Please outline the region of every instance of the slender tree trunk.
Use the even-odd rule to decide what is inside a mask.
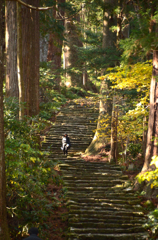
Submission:
[[[99,114],[97,128],[93,139],[89,147],[87,148],[85,153],[88,155],[97,153],[99,149],[100,148],[109,143],[110,140],[109,135],[110,135],[111,119],[112,105],[111,101],[107,97],[109,94],[108,83],[104,81],[103,81],[101,85],[101,88],[100,93],[102,94],[102,98],[100,99]],[[116,35],[112,33],[110,29],[109,29],[114,22],[109,9],[110,5],[112,7],[115,1],[116,0],[104,0],[103,17],[103,30],[102,45],[102,49],[108,48],[114,45],[114,43],[116,40]],[[101,74],[102,76],[103,74],[106,69],[102,69]],[[106,127],[103,127],[103,122],[105,123]],[[108,10],[107,8],[108,5]]]
[[[6,8],[5,6],[6,11],[5,15],[6,23],[6,32],[5,36],[6,40],[6,83],[6,96],[9,97],[14,97],[18,98],[19,96],[18,84],[17,77],[17,32],[17,28],[16,9],[16,2],[14,1],[6,1]]]
[[[1,25],[0,32],[0,239],[10,240],[9,231],[7,221],[6,202],[6,184],[5,169],[5,165],[4,146],[4,129],[3,110],[3,90],[4,70],[4,28],[2,27],[3,25],[4,9],[4,2],[1,0],[0,1],[0,27]]]
[[[86,40],[87,37],[85,33],[86,29],[86,26],[88,23],[86,18],[87,14],[86,8],[84,7],[85,5],[85,3],[81,3],[82,9],[81,15],[81,19],[83,23],[82,34],[85,40]],[[82,70],[83,76],[83,86],[85,86],[88,80],[88,75],[86,67],[86,62],[84,62],[83,65],[83,72]],[[87,43],[84,43],[83,46],[86,50],[87,47]]]
[[[63,66],[65,70],[65,77],[67,81],[67,85],[68,83],[71,87],[72,82],[71,84],[71,78],[69,72],[69,70],[68,70],[70,66],[70,49],[66,41],[64,41],[64,52],[63,50],[64,54],[63,53],[64,57],[64,66]],[[65,20],[65,33],[67,39],[68,37],[68,20]]]
[[[147,122],[146,115],[143,120],[143,139],[142,146],[143,156],[145,160],[146,145],[147,143]]]
[[[119,9],[120,9],[118,14],[117,15],[117,35],[116,33],[117,41],[116,40],[117,44],[119,44],[119,40],[123,38],[122,29],[122,16],[123,18],[122,14],[122,10],[121,12],[122,7],[122,3],[123,1],[122,0],[118,0],[118,5]]]
[[[48,50],[47,61],[52,61],[52,70],[56,70],[55,71],[56,76],[55,81],[57,85],[57,89],[60,90],[60,85],[61,79],[60,75],[61,61],[62,50],[63,42],[63,35],[64,29],[60,31],[62,31],[63,32],[57,33],[58,32],[54,33],[55,32],[50,33],[48,46]],[[58,10],[63,17],[64,17],[64,8],[59,7],[59,8],[57,11],[56,8],[58,6],[54,7],[53,12],[52,14],[54,19],[59,18],[58,16],[60,16],[58,12]],[[58,1],[59,5],[61,2],[62,4],[65,3],[65,0],[60,0]],[[64,20],[63,20],[59,22],[61,23],[60,24],[64,27]]]
[[[21,7],[21,3],[20,5],[17,1],[17,75],[18,79],[19,97],[19,119],[21,120],[24,116],[24,105],[23,107],[24,99],[24,89],[23,74],[22,57],[22,30]]]
[[[33,116],[39,113],[39,12],[34,10],[29,9],[23,6],[22,7],[22,57],[23,75],[22,80],[23,78],[25,92],[24,99],[26,103],[27,107],[25,113],[25,115],[29,116]],[[39,0],[25,0],[26,4],[31,4],[35,6],[39,6]]]
[[[153,54],[153,70],[151,82],[150,91],[150,107],[148,125],[148,129],[147,142],[145,159],[142,171],[146,171],[148,170],[151,159],[151,157],[158,154],[158,147],[157,143],[158,139],[158,125],[157,127],[158,119],[158,86],[156,78],[158,77],[158,51],[154,49]]]
[[[102,96],[102,97],[99,102],[99,114],[98,118],[97,127],[95,134],[91,143],[87,149],[85,150],[86,155],[90,155],[98,153],[99,150],[104,146],[110,142],[110,131],[111,115],[108,114],[109,110],[109,106],[111,108],[106,95],[104,95],[106,92],[106,84],[107,83],[103,82],[101,88],[100,93]],[[106,128],[105,126],[106,124]]]
[[[113,108],[112,113],[111,128],[111,149],[109,159],[110,162],[115,162],[116,164],[117,156],[117,132],[118,116],[118,110],[116,104],[116,98],[117,97],[113,96]]]
[[[74,20],[69,20],[64,24],[66,24],[65,29],[66,27],[66,39],[67,37],[66,49],[65,53],[67,53],[67,62],[71,70],[68,75],[69,75],[71,79],[71,83],[74,85],[82,85],[83,83],[83,77],[82,73],[80,74],[76,74],[72,69],[76,67],[78,67],[82,72],[83,64],[85,63],[80,63],[79,60],[79,55],[78,51],[75,46],[82,47],[83,47],[83,45],[79,37],[81,33],[78,30],[76,26],[73,21]],[[77,21],[80,22],[80,18],[78,14],[77,17]]]

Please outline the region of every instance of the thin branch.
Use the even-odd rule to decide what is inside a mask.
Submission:
[[[54,6],[46,7],[35,7],[31,5],[27,4],[20,0],[5,0],[8,1],[13,1],[18,2],[24,6],[30,9],[32,9],[38,11],[44,11],[54,8]],[[61,18],[62,19],[55,19],[58,21],[62,21],[68,19],[70,19],[77,14],[82,10],[82,6],[76,13],[71,16],[66,18],[60,14],[60,11],[59,14]]]
[[[5,0],[8,1],[14,1],[18,2],[24,6],[29,8],[30,9],[38,11],[44,11],[54,8],[54,6],[46,7],[35,7],[24,2],[20,0]]]

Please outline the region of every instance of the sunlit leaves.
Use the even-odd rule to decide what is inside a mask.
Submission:
[[[158,187],[158,155],[157,157],[156,155],[152,157],[152,160],[150,164],[151,166],[154,165],[155,165],[156,169],[151,171],[146,171],[148,172],[141,173],[137,175],[137,178],[139,182],[140,183],[144,181],[145,181],[149,182],[147,183],[150,184],[151,188]]]
[[[111,94],[117,95],[117,104],[116,102],[118,114],[117,137],[117,141],[121,144],[123,153],[127,143],[131,142],[142,141],[143,131],[146,130],[145,126],[146,122],[145,117],[148,116],[149,94],[151,77],[152,73],[152,64],[151,60],[146,62],[139,62],[133,65],[124,65],[113,68],[106,69],[109,73],[108,72],[105,76],[101,76],[99,79],[106,82],[110,81],[112,83],[111,90]]]
[[[144,93],[149,95],[150,84],[152,72],[152,65],[150,61],[144,63],[140,62],[134,65],[126,65],[122,67],[119,67],[119,66],[112,69],[109,69],[110,73],[104,76],[104,79],[109,79],[114,84],[113,88],[122,89],[137,89],[137,93],[138,92]]]

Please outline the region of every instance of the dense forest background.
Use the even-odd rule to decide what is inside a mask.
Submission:
[[[90,1],[70,0],[17,0],[5,1],[0,0],[0,119],[0,238],[5,240],[14,239],[19,239],[26,234],[26,230],[33,223],[40,227],[40,231],[48,227],[44,222],[52,206],[49,200],[43,197],[51,176],[54,176],[55,183],[60,185],[62,181],[53,168],[57,165],[46,161],[46,156],[50,153],[41,151],[41,133],[53,124],[55,116],[70,99],[92,97],[100,102],[100,112],[94,139],[86,151],[87,155],[96,154],[103,148],[111,148],[107,160],[120,164],[123,170],[136,170],[137,174],[136,187],[142,190],[142,195],[148,199],[157,196],[158,176],[157,166],[158,162],[158,89],[157,85],[158,69],[158,5],[157,0],[96,0]],[[158,228],[157,218],[158,214],[157,209],[151,209],[149,224],[154,235]],[[59,206],[61,202],[53,198],[53,207]]]

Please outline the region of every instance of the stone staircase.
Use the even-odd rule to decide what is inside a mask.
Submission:
[[[44,141],[42,145],[42,149],[45,150],[49,149],[52,151],[52,155],[50,155],[50,158],[57,159],[55,160],[63,159],[63,157],[61,149],[61,145],[62,135],[66,132],[70,138],[71,143],[71,147],[69,151],[69,156],[76,154],[79,154],[79,152],[84,152],[85,150],[89,145],[93,137],[96,128],[98,116],[98,104],[97,104],[90,99],[89,100],[79,99],[81,100],[76,100],[72,101],[62,108],[59,114],[57,115],[55,124],[54,125],[50,130]]]
[[[81,152],[85,151],[92,139],[96,126],[96,122],[98,115],[98,108],[91,101],[81,100],[76,102],[71,102],[61,110],[56,119],[56,123],[51,129],[43,145],[43,149],[51,148],[52,152],[50,159],[55,160],[60,160],[60,167],[63,176],[64,184],[67,190],[66,198],[69,211],[68,216],[69,223],[68,240],[115,240],[130,240],[149,239],[147,231],[142,227],[146,220],[141,208],[139,199],[134,194],[128,180],[127,176],[123,176],[119,166],[118,166],[103,162],[86,162],[81,157]],[[64,157],[60,148],[61,146],[61,136],[64,132],[68,133],[72,142],[72,146],[67,158]]]

